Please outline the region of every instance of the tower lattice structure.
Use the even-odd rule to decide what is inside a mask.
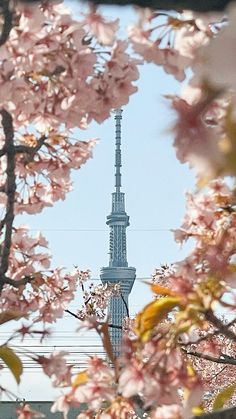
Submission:
[[[125,194],[121,190],[121,169],[122,165],[121,158],[121,130],[122,110],[118,108],[115,112],[115,190],[112,194],[112,209],[110,215],[107,216],[106,224],[110,227],[109,246],[109,253],[110,255],[109,266],[101,268],[101,272],[100,277],[103,283],[108,283],[119,284],[121,292],[120,296],[116,296],[111,298],[108,309],[109,322],[114,326],[122,326],[123,320],[128,314],[128,298],[134,283],[136,275],[136,268],[128,266],[127,255],[126,230],[129,225],[129,217],[125,210]],[[122,328],[110,327],[110,336],[114,354],[119,357],[121,351],[122,335]]]

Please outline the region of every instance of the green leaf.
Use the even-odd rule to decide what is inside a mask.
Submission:
[[[231,398],[236,389],[236,383],[232,384],[233,385],[228,386],[221,391],[216,397],[213,404],[213,410],[217,410],[222,408],[227,401]]]
[[[0,346],[0,357],[10,370],[14,376],[18,385],[20,382],[20,378],[23,371],[23,367],[22,363],[20,359],[11,348],[5,345],[4,346]]]

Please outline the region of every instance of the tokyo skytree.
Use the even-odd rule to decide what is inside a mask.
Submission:
[[[109,246],[109,250],[110,258],[108,267],[102,267],[100,277],[103,283],[111,283],[120,285],[121,295],[112,297],[109,304],[108,311],[109,323],[115,326],[122,326],[123,320],[128,314],[128,298],[133,286],[136,276],[136,268],[128,266],[127,255],[126,230],[129,225],[129,217],[125,210],[125,193],[121,191],[121,169],[122,165],[121,156],[121,131],[122,109],[115,109],[115,189],[112,195],[112,207],[110,215],[107,216],[106,224],[110,227]],[[110,336],[114,354],[115,356],[119,356],[121,351],[122,334],[122,330],[119,328],[110,327]]]

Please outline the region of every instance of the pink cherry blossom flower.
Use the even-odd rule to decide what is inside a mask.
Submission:
[[[216,88],[229,88],[236,89],[236,80],[234,71],[236,55],[235,52],[235,39],[236,35],[235,26],[236,9],[233,4],[228,10],[228,15],[229,23],[223,27],[218,35],[212,39],[208,45],[200,49],[196,62],[194,66],[194,71],[198,78],[203,81],[208,81],[208,83]]]
[[[140,365],[136,362],[134,363],[133,361],[132,365],[126,365],[126,367],[121,373],[119,380],[119,390],[123,395],[123,396],[128,398],[132,396],[140,393],[143,391],[145,384],[145,378],[146,372],[142,368],[142,364]]]
[[[36,360],[42,367],[45,374],[52,378],[52,382],[54,386],[69,386],[71,383],[71,370],[72,366],[68,366],[66,362],[65,357],[69,353],[62,351],[60,352],[56,352],[53,354],[48,358],[41,356],[37,357]]]
[[[151,418],[154,419],[181,419],[183,418],[182,413],[182,409],[180,406],[176,405],[172,404],[174,405],[166,405],[156,408],[154,412],[152,413]]]
[[[32,410],[29,404],[24,404],[24,406],[17,409],[17,419],[27,419],[40,418],[44,418],[45,416],[45,415],[39,412]]]
[[[63,413],[63,418],[66,419],[68,418],[68,413],[70,409],[71,405],[71,399],[70,395],[63,395],[57,398],[57,399],[54,403],[51,408],[51,412],[54,413],[58,412],[58,411]]]
[[[90,32],[94,35],[95,35],[99,42],[103,45],[113,45],[115,41],[115,36],[118,29],[119,24],[119,20],[117,19],[114,21],[106,21],[102,15],[101,15],[97,12],[95,6],[91,7],[90,8],[89,12],[85,15],[85,21],[89,28]]]

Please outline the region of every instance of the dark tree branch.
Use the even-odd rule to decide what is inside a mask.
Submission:
[[[82,320],[79,316],[67,309],[66,308],[65,312],[69,313],[69,314],[79,320]]]
[[[215,374],[214,375],[214,376],[207,380],[207,382],[211,382],[217,378],[227,367],[227,365],[226,365],[219,370],[221,371],[219,371]]]
[[[5,233],[4,240],[2,246],[1,252],[0,267],[0,290],[5,282],[4,277],[6,272],[7,272],[9,264],[9,259],[11,244],[14,216],[14,207],[16,186],[15,163],[14,131],[13,126],[13,121],[11,116],[4,108],[0,111],[2,118],[2,124],[5,137],[6,162],[7,166],[6,171],[7,178],[6,183],[6,189],[7,199],[5,221]]]
[[[109,323],[108,326],[109,328],[113,328],[117,329],[122,330],[122,326],[118,325],[116,325]]]
[[[179,340],[179,342],[181,345],[186,347],[192,345],[196,345],[201,342],[205,340],[213,338],[215,336],[222,334],[221,330],[218,330],[218,329],[206,334],[200,337],[196,340],[194,341],[190,341],[186,343],[181,342],[181,340]],[[236,319],[234,319],[228,323],[224,325],[227,329],[228,328],[234,324],[235,324],[236,320]]]
[[[26,160],[26,164],[33,160],[35,154],[42,146],[44,144],[47,137],[44,135],[40,137],[35,147],[30,147],[21,145],[17,146],[14,145],[14,134],[13,121],[10,113],[3,109],[0,112],[2,119],[2,125],[5,138],[5,143],[0,152],[0,157],[6,156],[6,163],[7,167],[6,172],[6,181],[5,185],[0,187],[0,191],[7,195],[6,213],[4,218],[0,221],[0,232],[5,225],[5,234],[0,251],[0,293],[4,284],[8,284],[17,288],[30,282],[33,278],[25,277],[20,280],[15,281],[5,275],[8,269],[9,264],[9,260],[12,238],[14,215],[15,196],[16,188],[16,183],[15,162],[16,154],[21,153],[27,154]]]
[[[1,220],[0,225],[0,234],[4,226],[6,221],[6,217],[4,216],[5,217]],[[0,249],[0,253],[1,255],[1,251]]]
[[[92,4],[93,3],[97,5],[101,4],[110,5],[118,5],[123,6],[133,4],[143,8],[148,7],[158,10],[172,10],[181,11],[185,9],[189,9],[200,12],[215,11],[221,11],[225,9],[227,5],[232,1],[230,0],[92,0]]]
[[[182,348],[183,352],[187,353],[186,354],[186,355],[190,355],[195,357],[203,359],[217,363],[221,364],[236,365],[236,359],[226,355],[227,354],[223,354],[219,357],[218,358],[210,355],[195,351],[187,351],[187,350]]]
[[[224,335],[228,338],[236,342],[236,334],[230,329],[228,324],[225,325],[220,319],[215,316],[212,310],[208,310],[206,313],[206,319],[212,323],[219,331],[220,333]],[[235,320],[234,318],[233,322],[233,324]]]
[[[5,144],[2,148],[1,150],[0,148],[0,157],[4,156],[6,153],[6,149]]]
[[[39,139],[36,146],[35,147],[31,147],[23,145],[19,145],[15,146],[15,154],[26,154],[31,158],[30,162],[36,153],[42,146],[47,138],[45,135],[44,135],[39,138]],[[0,157],[4,156],[6,153],[6,146],[4,145],[0,151]]]
[[[102,4],[107,5],[117,5],[124,6],[133,4],[143,8],[149,7],[158,10],[174,10],[181,11],[185,9],[188,9],[200,12],[217,11],[223,11],[232,0],[82,0],[85,2],[91,2],[96,5]],[[41,3],[45,2],[45,0],[18,0],[26,4]],[[50,0],[47,1],[50,3]]]
[[[35,155],[41,148],[44,144],[48,136],[42,135],[37,142],[37,144],[35,147],[31,147],[22,145],[15,146],[15,152],[18,153],[27,154],[26,162],[27,164],[31,162],[33,159]]]
[[[127,317],[130,317],[128,305],[127,304],[121,291],[120,296],[121,294],[121,298],[125,306],[126,311],[127,315]]]
[[[82,320],[79,316],[67,309],[64,311],[68,313],[77,319],[80,320]],[[121,329],[122,329],[122,326],[110,324],[108,324],[108,327],[112,328]]]
[[[1,0],[0,9],[1,14],[3,18],[3,23],[2,30],[0,36],[0,46],[2,46],[7,40],[9,36],[11,30],[13,26],[12,19],[13,21],[13,14],[9,7],[10,5],[10,1],[8,0]]]
[[[193,419],[198,419],[201,417],[201,419],[235,419],[236,415],[236,406],[230,408],[226,408],[213,412],[201,414],[201,416],[196,416],[195,415]]]
[[[22,286],[32,282],[34,279],[34,275],[26,276],[22,278],[19,280],[14,280],[5,275],[2,277],[3,283],[3,284],[7,284],[13,286],[14,288],[18,288]]]

